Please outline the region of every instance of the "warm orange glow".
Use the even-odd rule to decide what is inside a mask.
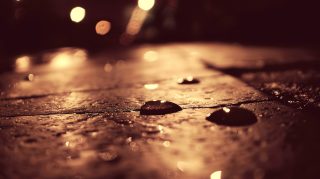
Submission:
[[[158,53],[154,51],[148,51],[144,53],[143,58],[147,61],[152,62],[158,60]]]
[[[178,161],[177,163],[177,167],[180,171],[184,172],[186,167],[187,163],[182,161]]]
[[[104,71],[107,72],[111,72],[113,68],[111,64],[108,63],[104,65]]]
[[[153,90],[158,88],[160,86],[157,84],[145,84],[144,87],[145,88],[149,90]]]
[[[96,33],[99,35],[105,35],[109,32],[111,28],[111,24],[110,22],[105,20],[102,20],[98,22],[95,27]]]
[[[221,179],[221,177],[222,171],[216,171],[214,172],[210,175],[210,179]]]
[[[135,8],[132,14],[126,29],[126,33],[130,35],[135,35],[139,33],[142,26],[144,22],[147,15],[148,14],[144,11],[138,8]]]
[[[138,7],[143,10],[148,11],[153,8],[154,4],[155,4],[155,0],[138,0]]]
[[[164,147],[170,147],[171,143],[170,141],[164,141],[163,144]]]
[[[47,57],[50,62],[50,66],[53,68],[58,69],[62,69],[78,65],[83,63],[87,58],[87,52],[83,50],[79,49],[73,49],[65,48],[67,49],[62,49],[57,52],[52,54]]]
[[[24,72],[29,70],[31,66],[31,58],[28,56],[20,56],[22,57],[18,57],[15,62],[15,71],[20,72]]]
[[[72,21],[78,23],[82,21],[85,17],[86,13],[85,9],[81,7],[74,7],[70,12],[70,17]]]

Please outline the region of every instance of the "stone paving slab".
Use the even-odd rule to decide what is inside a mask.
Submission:
[[[5,178],[140,178],[208,178],[215,172],[222,171],[223,178],[298,178],[312,176],[317,173],[319,156],[312,153],[319,151],[319,146],[312,144],[320,139],[317,130],[318,121],[309,116],[305,116],[291,108],[274,102],[261,102],[241,105],[241,106],[254,112],[258,119],[258,123],[245,127],[230,127],[220,126],[205,120],[205,115],[218,109],[188,109],[172,114],[156,116],[140,116],[138,112],[91,114],[68,114],[10,117],[0,119],[0,135],[1,141],[0,156],[1,176]]]
[[[83,91],[124,87],[140,86],[149,83],[157,83],[161,81],[172,79],[177,80],[178,78],[190,76],[201,77],[221,75],[221,72],[205,69],[203,64],[197,59],[186,56],[178,50],[173,50],[162,52],[161,48],[152,48],[142,47],[134,51],[132,55],[123,55],[122,58],[118,57],[107,57],[114,55],[107,52],[102,54],[93,56],[86,60],[82,59],[78,61],[77,56],[72,55],[62,58],[62,60],[71,61],[65,64],[60,62],[60,58],[53,58],[53,61],[42,65],[36,65],[24,72],[2,74],[0,84],[2,90],[1,92],[0,99],[39,96],[50,94],[79,91]],[[143,58],[144,53],[150,52],[150,49],[158,49],[157,52],[152,50],[154,61],[149,61]],[[26,76],[30,73],[36,75],[32,82],[25,80]],[[61,49],[56,51],[64,54],[75,49]],[[45,61],[46,57],[41,60]],[[123,58],[124,60],[116,61]]]
[[[217,76],[198,78],[202,81],[198,84],[192,85],[181,85],[177,84],[176,80],[168,80],[157,83],[159,87],[153,90],[146,89],[143,84],[131,87],[120,87],[107,90],[101,90],[78,92],[67,93],[55,95],[42,96],[33,98],[18,99],[0,100],[0,116],[34,115],[43,114],[76,113],[86,113],[103,112],[124,111],[137,110],[145,102],[151,100],[166,100],[174,102],[184,108],[209,107],[230,104],[235,104],[243,102],[249,102],[267,100],[267,97],[240,81],[226,75],[221,76]]]
[[[312,52],[298,49],[261,48],[233,45],[200,43],[189,44],[144,45],[130,50],[106,51],[96,55],[90,55],[84,50],[72,48],[65,48],[31,56],[36,64],[27,69],[13,73],[0,74],[0,166],[0,178],[193,178],[237,178],[242,179],[279,178],[315,178],[319,169],[319,131],[318,108],[314,111],[298,110],[293,106],[274,97],[274,88],[260,91],[262,85],[275,83],[286,86],[282,92],[295,96],[297,92],[292,92],[288,85],[294,83],[306,89],[312,88],[310,93],[306,93],[308,101],[312,97],[318,102],[317,86],[318,76],[317,70],[304,69],[303,74],[297,69],[289,69],[303,62],[311,65],[316,59]],[[258,123],[242,127],[234,127],[220,126],[205,119],[208,113],[218,110],[222,107],[236,105],[254,112]],[[169,100],[183,107],[183,111],[166,115],[144,116],[139,114],[140,106],[148,100]],[[177,78],[190,76],[200,79],[200,83],[191,85],[178,85]],[[267,68],[276,66],[291,67],[285,70],[271,71]],[[31,73],[36,77],[32,80],[25,80],[25,76]]]
[[[313,49],[291,48],[268,47],[246,46],[238,44],[200,43],[195,43],[191,44],[185,44],[181,45],[181,48],[183,48],[192,55],[196,56],[200,58],[205,62],[218,69],[252,69],[272,68],[276,68],[280,66],[301,65],[308,63],[320,62],[318,60],[319,55],[318,50]],[[190,51],[191,48],[194,51]]]

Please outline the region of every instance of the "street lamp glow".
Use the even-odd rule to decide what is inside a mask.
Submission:
[[[82,21],[85,17],[86,13],[85,9],[81,7],[74,7],[70,12],[70,17],[72,21],[78,23]]]
[[[138,0],[138,7],[143,10],[148,11],[153,8],[154,4],[155,4],[155,0]]]

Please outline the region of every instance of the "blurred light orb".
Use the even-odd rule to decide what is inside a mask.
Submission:
[[[85,17],[86,13],[85,9],[81,7],[74,7],[70,12],[70,17],[72,21],[78,23],[82,21]]]
[[[113,68],[111,64],[108,63],[104,65],[104,71],[107,72],[111,72]]]
[[[210,175],[210,179],[221,179],[221,177],[222,171],[216,171],[214,172]]]
[[[154,90],[158,88],[159,86],[159,84],[145,84],[144,87],[145,88],[149,90]]]
[[[67,48],[63,48],[65,49],[61,49],[54,53],[49,55],[47,57],[50,62],[49,65],[50,63],[51,68],[56,69],[63,69],[76,66],[81,65],[86,61],[88,55],[86,51],[81,49]]]
[[[102,20],[98,22],[95,27],[96,33],[99,35],[105,35],[109,32],[111,28],[111,24],[110,22],[105,20]]]
[[[148,11],[153,8],[154,4],[155,4],[155,0],[138,0],[138,7],[143,10]]]
[[[158,60],[159,56],[157,52],[155,51],[150,50],[150,51],[145,52],[143,56],[144,60],[151,62]]]
[[[15,62],[15,71],[18,72],[24,72],[29,70],[31,66],[31,58],[28,56],[20,56],[22,57],[18,57]]]

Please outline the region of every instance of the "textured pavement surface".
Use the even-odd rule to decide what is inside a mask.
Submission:
[[[273,178],[317,178],[320,167],[319,141],[320,90],[319,59],[314,51],[301,49],[261,47],[248,47],[237,45],[202,43],[184,44],[145,45],[125,50],[104,51],[99,54],[88,54],[84,49],[64,48],[18,58],[16,62],[16,72],[1,73],[0,84],[0,178],[191,178],[209,178],[213,179],[230,178],[248,179]],[[258,119],[256,123],[246,126],[219,125],[205,119],[207,115],[222,108],[236,106],[252,111]],[[175,113],[163,115],[140,115],[139,110],[144,103],[151,100],[167,100],[177,104],[184,109]],[[192,76],[200,80],[199,84],[179,85],[177,79]]]

